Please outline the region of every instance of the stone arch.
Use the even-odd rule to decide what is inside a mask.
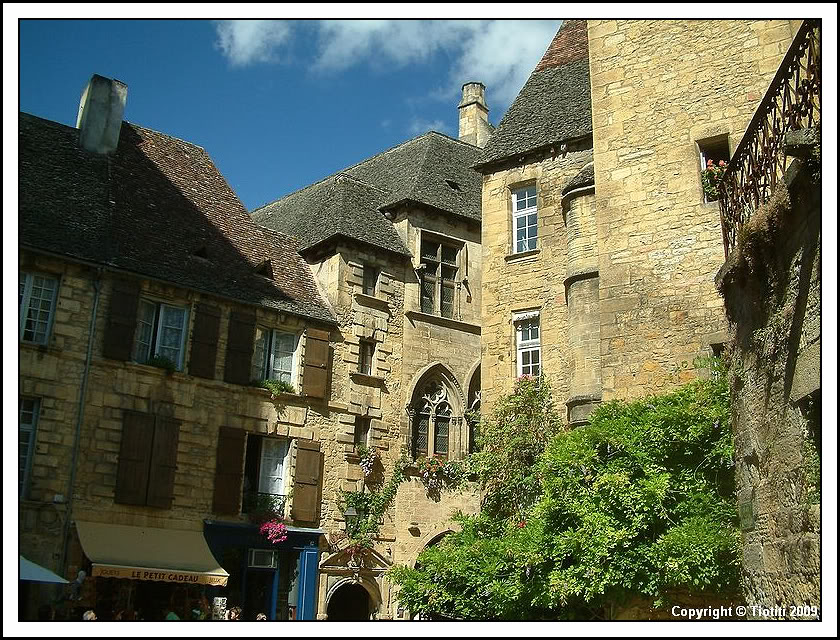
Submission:
[[[331,603],[335,595],[344,587],[355,585],[361,586],[367,592],[369,599],[369,605],[368,618],[373,613],[379,610],[382,603],[382,599],[378,585],[372,577],[359,575],[360,576],[350,576],[339,579],[328,589],[324,604],[326,612],[329,612]]]
[[[406,410],[409,418],[408,441],[408,450],[415,459],[436,455],[457,459],[463,456],[467,449],[463,419],[466,408],[466,398],[461,385],[454,374],[446,366],[439,362],[434,362],[418,371],[415,375],[409,388],[410,394]]]
[[[417,547],[417,551],[413,555],[412,563],[408,566],[415,567],[420,554],[427,548],[435,545],[446,536],[455,532],[455,530],[450,527],[446,527],[442,528],[436,529],[424,537],[422,543]]]

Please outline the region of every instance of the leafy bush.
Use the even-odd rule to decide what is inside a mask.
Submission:
[[[270,391],[272,395],[277,395],[284,393],[294,394],[295,392],[294,387],[288,382],[280,380],[268,379],[267,380],[255,381],[252,384],[259,387],[264,388]]]
[[[458,516],[462,529],[420,555],[417,568],[392,568],[391,575],[400,588],[398,599],[413,612],[472,619],[587,619],[603,617],[612,605],[637,595],[661,602],[676,589],[725,593],[737,590],[740,553],[734,495],[733,452],[726,376],[716,375],[665,395],[628,402],[606,402],[592,414],[589,425],[557,434],[557,419],[545,389],[537,380],[518,385],[512,396],[504,399],[484,433],[516,435],[514,425],[535,440],[535,435],[556,432],[540,454],[538,442],[518,440],[513,449],[485,440],[483,478],[492,493],[478,516]],[[506,509],[502,497],[512,500]]]
[[[144,364],[166,370],[169,374],[177,370],[177,364],[167,357],[159,355],[155,355],[147,360]]]

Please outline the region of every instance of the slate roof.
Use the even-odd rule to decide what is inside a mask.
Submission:
[[[247,211],[202,147],[123,121],[117,150],[110,158],[80,149],[77,129],[23,113],[19,114],[19,240],[21,245],[150,277],[189,288],[334,324],[334,316],[320,297],[310,269],[298,253],[298,241],[284,234],[263,228],[253,222]],[[269,259],[274,279],[259,276],[255,269]],[[193,256],[198,251],[207,258]]]
[[[563,188],[561,193],[563,195],[575,189],[596,184],[595,183],[594,162],[590,160]]]
[[[252,216],[259,224],[291,234],[301,239],[301,249],[306,250],[337,235],[343,236],[403,255],[411,255],[390,221],[381,212],[404,202],[415,202],[465,218],[481,221],[481,176],[470,168],[477,160],[482,149],[433,131],[417,137],[253,211]],[[457,187],[450,186],[447,181],[453,182]]]
[[[476,165],[479,170],[497,162],[592,133],[591,98],[586,20],[566,20],[561,27],[538,65],[489,139]]]

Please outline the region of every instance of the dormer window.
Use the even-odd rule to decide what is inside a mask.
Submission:
[[[266,259],[258,265],[257,270],[256,269],[257,274],[267,278],[273,281],[273,273],[271,261],[270,259]]]
[[[206,246],[201,246],[192,253],[192,256],[203,259],[208,260],[208,252]]]
[[[452,180],[447,180],[449,179],[445,180],[447,184],[452,190],[460,192],[462,190],[459,184]]]

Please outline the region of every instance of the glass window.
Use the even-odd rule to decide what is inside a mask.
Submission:
[[[375,349],[375,343],[365,340],[361,340],[360,345],[359,372],[368,375],[372,375],[372,366]]]
[[[424,239],[421,243],[421,260],[423,267],[421,274],[421,311],[430,314],[438,314],[444,317],[453,318],[455,314],[455,289],[458,276],[458,261],[459,247],[441,242]]]
[[[36,427],[40,408],[40,399],[31,397],[20,396],[19,401],[19,495],[21,499],[27,497],[35,440]]]
[[[257,326],[255,334],[255,346],[252,361],[252,380],[259,381],[269,379],[284,382],[294,387],[295,356],[297,348],[297,335]]]
[[[532,186],[512,192],[513,206],[513,252],[518,253],[537,249],[537,207],[536,186]]]
[[[19,272],[19,340],[39,344],[46,344],[54,314],[58,284],[58,279],[36,274]]]
[[[156,357],[165,358],[172,362],[177,370],[181,370],[183,365],[187,328],[187,308],[141,299],[138,306],[138,314],[134,340],[134,351],[133,358],[135,362],[144,363]]]
[[[516,323],[517,363],[517,376],[530,375],[539,377],[541,368],[541,358],[540,335],[539,316],[521,320]]]
[[[367,295],[374,296],[376,293],[376,288],[378,279],[379,271],[377,268],[366,264],[363,271],[363,293]]]
[[[275,438],[262,438],[261,456],[258,489],[259,493],[278,495],[284,495],[285,464],[287,459],[288,445],[287,441]]]

